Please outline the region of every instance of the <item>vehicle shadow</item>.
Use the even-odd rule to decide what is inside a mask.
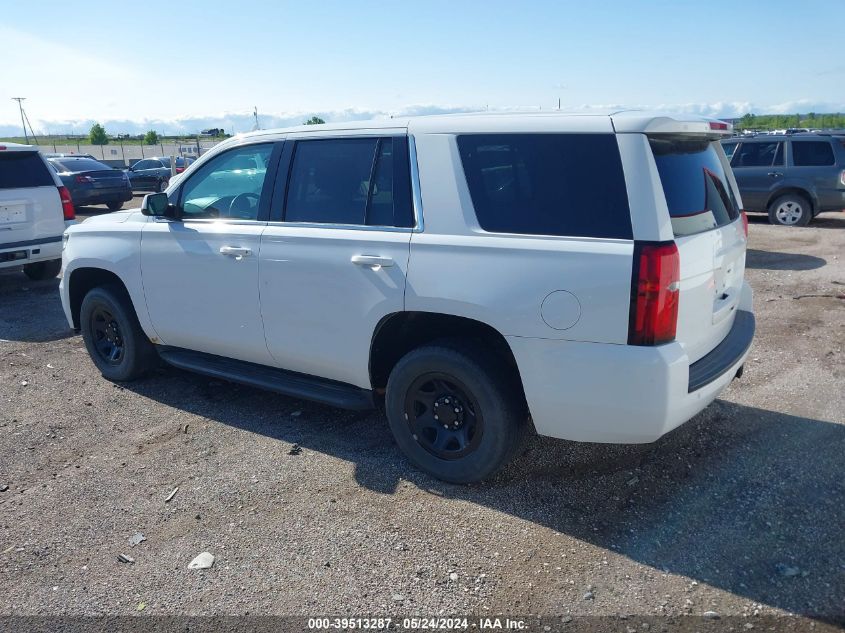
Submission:
[[[817,269],[826,265],[827,261],[822,258],[809,255],[753,249],[749,248],[746,252],[746,267],[753,269],[778,270],[787,270],[800,271]]]
[[[35,342],[43,342],[59,340],[72,336],[73,332],[68,326],[63,313],[58,287],[59,278],[42,281],[33,281],[24,275],[20,268],[10,268],[0,271],[0,340]]]
[[[809,228],[841,229],[845,229],[845,213],[838,211],[830,211],[821,213],[810,221]],[[769,224],[768,216],[764,213],[748,212],[747,216],[750,224]],[[790,227],[778,227],[779,229],[792,230]]]
[[[461,486],[446,484],[420,473],[401,456],[380,413],[345,412],[167,368],[158,375],[126,386],[135,392],[176,408],[189,401],[192,412],[218,422],[343,459],[354,464],[358,484],[380,494],[393,494],[403,479],[436,495],[486,506],[607,549],[664,572],[681,575],[764,604],[828,621],[845,622],[845,480],[842,476],[842,460],[845,453],[845,425],[718,401],[685,425],[651,445],[631,446],[584,444],[531,436],[522,455],[497,476],[480,484]]]

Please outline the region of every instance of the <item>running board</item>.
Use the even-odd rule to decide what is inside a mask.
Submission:
[[[340,408],[359,410],[370,409],[374,407],[372,391],[347,384],[267,366],[175,347],[158,347],[158,353],[164,361],[175,367],[208,376],[268,390],[291,397],[309,400]]]

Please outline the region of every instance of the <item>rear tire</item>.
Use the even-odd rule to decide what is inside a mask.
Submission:
[[[527,427],[527,414],[519,386],[504,363],[478,349],[455,342],[447,341],[414,349],[397,362],[389,377],[385,404],[388,420],[397,444],[414,465],[431,475],[447,482],[463,484],[481,480],[495,473],[513,457],[520,446]]]
[[[157,192],[165,192],[167,188],[169,185],[169,180],[167,179],[163,179],[158,183],[157,188]]]
[[[154,367],[156,363],[156,351],[142,330],[129,297],[123,288],[115,283],[89,290],[83,300],[80,313],[80,323],[84,342],[91,358],[104,377],[113,381],[130,381],[139,377]]]
[[[116,211],[122,208],[123,204],[123,201],[117,201],[115,202],[110,202],[106,204],[107,208],[111,211]]]
[[[812,212],[812,207],[808,199],[803,195],[796,193],[790,193],[777,197],[769,206],[768,211],[769,223],[784,226],[807,226],[813,217]]]
[[[32,280],[37,281],[49,280],[55,278],[61,270],[61,260],[48,260],[23,265],[23,271],[26,276]]]

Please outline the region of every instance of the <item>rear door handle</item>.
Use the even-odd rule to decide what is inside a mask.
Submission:
[[[783,174],[779,172],[769,172],[766,174],[770,177],[777,178],[782,176]]]
[[[244,257],[251,255],[252,252],[251,249],[247,248],[228,246],[224,246],[219,249],[220,254],[227,256],[232,257],[238,260],[242,259]]]
[[[394,265],[394,261],[391,257],[386,257],[370,255],[355,255],[351,257],[351,262],[357,265],[370,267],[376,269],[380,267],[390,267]]]

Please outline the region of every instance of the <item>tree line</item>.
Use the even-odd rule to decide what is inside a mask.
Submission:
[[[793,128],[828,129],[834,129],[845,128],[845,114],[836,113],[832,114],[828,113],[822,114],[812,112],[805,114],[777,115],[757,115],[749,113],[741,117],[734,127],[742,129],[771,130]]]

